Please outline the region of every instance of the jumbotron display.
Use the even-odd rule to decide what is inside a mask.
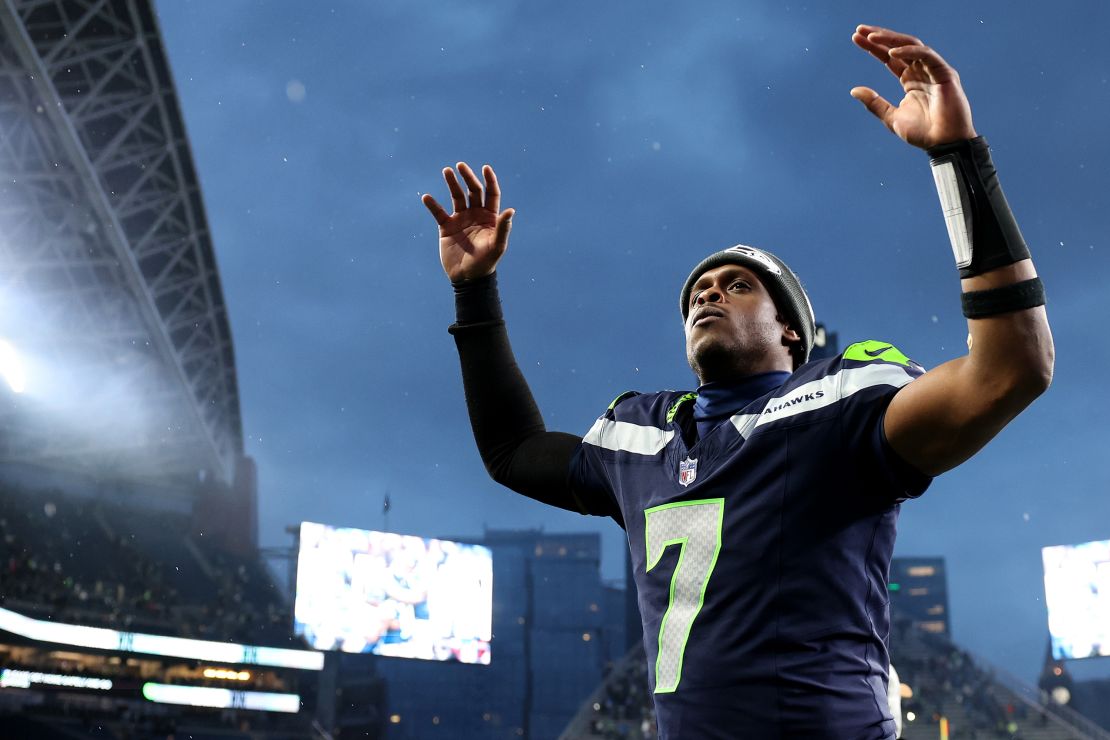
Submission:
[[[492,554],[488,548],[448,541],[305,522],[301,523],[293,629],[317,649],[476,664],[489,664],[492,621]]]
[[[1051,546],[1042,548],[1045,576],[1046,601],[1053,656],[1058,660],[1110,656],[1110,539],[1074,545]]]

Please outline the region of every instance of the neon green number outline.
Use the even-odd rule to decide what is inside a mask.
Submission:
[[[658,563],[668,546],[680,545],[679,559],[670,580],[668,606],[659,627],[655,693],[673,693],[679,685],[685,648],[693,622],[703,606],[706,587],[716,564],[722,541],[724,498],[717,498],[673,503],[645,509],[646,571],[651,571]],[[660,541],[653,549],[653,530]],[[700,507],[700,511],[688,510],[684,507]],[[688,545],[693,557],[687,558]],[[676,603],[676,585],[679,599]]]

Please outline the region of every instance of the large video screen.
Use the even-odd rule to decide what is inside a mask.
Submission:
[[[1053,655],[1055,659],[1071,659],[1110,656],[1110,539],[1074,545],[1042,547],[1045,577],[1046,602]]]
[[[295,631],[317,649],[476,664],[489,664],[492,621],[492,554],[486,547],[440,540],[305,522],[301,523],[295,604]]]

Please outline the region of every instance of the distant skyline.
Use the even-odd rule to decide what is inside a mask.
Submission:
[[[847,91],[858,84],[897,96],[897,81],[849,41],[856,23],[876,23],[920,36],[958,68],[980,130],[991,142],[1002,183],[1045,282],[1058,356],[1053,387],[971,462],[937,479],[924,497],[903,506],[896,554],[946,557],[954,638],[1031,683],[1036,680],[1048,641],[1040,547],[1110,538],[1110,472],[1103,464],[1110,432],[1099,372],[1110,360],[1099,321],[1107,312],[1110,222],[1109,52],[1081,29],[1110,28],[1110,7],[1089,2],[1054,10],[998,2],[895,7],[873,1],[846,9],[709,2],[690,10],[656,3],[630,8],[573,2],[554,5],[247,2],[159,1],[159,18],[199,176],[234,337],[247,452],[259,462],[261,542],[291,545],[283,529],[302,520],[381,529],[383,496],[391,491],[390,529],[425,536],[480,534],[484,528],[602,532],[604,577],[623,578],[624,537],[616,524],[546,508],[489,482],[470,435],[449,323],[453,320],[452,292],[437,262],[435,225],[418,200],[424,191],[446,200],[440,169],[461,160],[497,167],[505,204],[518,210],[508,253],[499,271],[510,337],[549,428],[582,435],[614,396],[625,390],[694,387],[683,353],[677,293],[688,270],[709,252],[741,241],[777,252],[800,274],[821,320],[846,343],[886,339],[929,368],[963,353],[967,328],[959,309],[959,285],[926,157],[889,134]],[[1071,666],[1076,674],[1110,675],[1102,661]]]

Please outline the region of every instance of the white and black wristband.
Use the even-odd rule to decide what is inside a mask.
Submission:
[[[961,278],[968,278],[1030,257],[1029,251],[1001,189],[988,144],[983,136],[954,142],[927,149],[932,171],[940,199],[955,259]]]

